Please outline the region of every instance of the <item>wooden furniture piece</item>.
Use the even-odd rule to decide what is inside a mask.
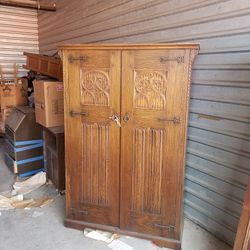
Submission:
[[[65,190],[65,164],[64,135],[64,127],[62,126],[57,126],[59,127],[44,128],[45,137],[44,135],[45,150],[46,168],[48,178],[53,182],[55,186],[60,192]]]
[[[149,239],[170,248],[181,249],[184,168],[191,70],[193,60],[199,49],[198,44],[161,44],[145,45],[63,45],[58,47],[62,50],[64,74],[65,100],[65,134],[66,156],[66,226],[81,229],[85,227],[91,227]]]
[[[26,63],[26,65],[23,65],[23,68],[37,72],[47,76],[50,76],[57,79],[62,80],[62,63],[60,59],[61,58],[55,58],[57,57],[43,55],[30,53],[24,52],[24,54],[27,58]]]
[[[233,250],[250,250],[250,179],[249,177],[248,186],[245,195],[242,212],[238,228],[235,242]]]
[[[5,129],[6,134],[5,135],[6,139],[5,148],[5,162],[12,172],[22,177],[31,175],[40,171],[44,170],[43,144],[42,135],[42,127],[35,122],[35,114],[34,109],[28,106],[18,106],[20,107],[15,107],[6,120]]]

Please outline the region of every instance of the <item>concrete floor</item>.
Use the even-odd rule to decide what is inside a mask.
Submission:
[[[18,209],[18,210],[1,211],[0,222],[0,250],[106,250],[110,249],[105,243],[83,237],[83,232],[76,230],[65,228],[63,225],[65,200],[65,196],[60,196],[52,185],[46,185],[30,194],[27,198],[32,197],[50,196],[54,197],[54,202],[46,207],[27,210]],[[233,248],[220,241],[203,229],[186,219],[184,223],[183,250],[229,250]],[[3,161],[2,146],[0,142],[0,192],[10,190],[14,180],[14,176],[5,165]],[[123,236],[122,235],[121,240],[133,247],[134,250],[153,250],[160,249],[149,241]],[[36,217],[34,212],[39,212],[40,216]]]

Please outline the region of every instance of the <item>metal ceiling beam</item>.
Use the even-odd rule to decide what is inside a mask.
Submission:
[[[27,8],[40,10],[49,11],[56,11],[56,5],[54,2],[53,6],[46,5],[44,4],[40,4],[39,1],[35,3],[27,3],[18,1],[4,0],[0,0],[0,5],[11,6],[16,7]]]

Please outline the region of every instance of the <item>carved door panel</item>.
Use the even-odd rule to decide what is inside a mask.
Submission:
[[[64,77],[67,78],[65,88],[65,118],[66,142],[67,196],[67,217],[70,219],[115,226],[119,226],[119,183],[120,127],[109,118],[116,113],[119,117],[120,111],[120,75],[121,51],[103,50],[91,50],[79,51],[75,50],[64,54],[69,59],[65,62],[68,70]]]
[[[183,50],[156,50],[122,51],[122,110],[121,114],[123,121],[121,132],[121,193],[120,202],[121,212],[120,225],[122,229],[172,238],[179,238],[180,212],[182,208],[183,178],[183,166],[184,156],[187,112],[187,91],[189,90],[187,73],[188,69],[189,51]]]

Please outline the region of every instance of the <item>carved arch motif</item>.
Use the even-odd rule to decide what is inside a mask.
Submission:
[[[81,104],[86,105],[92,105],[109,106],[110,90],[110,84],[109,79],[108,72],[107,72],[100,70],[89,70],[85,71],[82,68],[81,73],[80,79],[81,97]]]
[[[149,109],[164,109],[166,106],[166,93],[167,87],[166,72],[165,74],[157,71],[135,71],[134,78],[134,104],[136,108]]]

